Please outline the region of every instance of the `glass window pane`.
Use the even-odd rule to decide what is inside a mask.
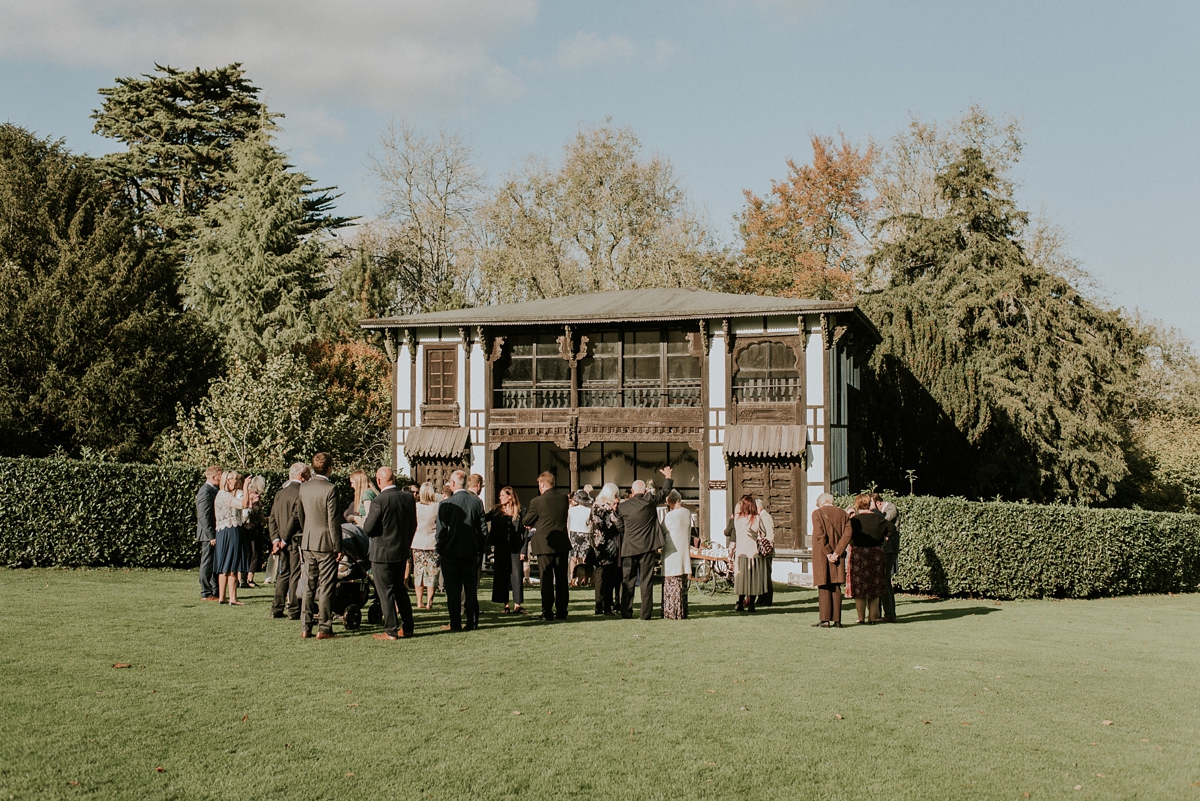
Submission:
[[[506,369],[502,379],[502,385],[508,386],[517,385],[530,385],[532,381],[533,360],[530,358],[522,358],[520,359],[512,359]]]
[[[669,356],[667,361],[669,381],[682,380],[699,380],[701,376],[701,366],[699,360],[685,355],[683,356]]]
[[[658,355],[660,346],[660,336],[658,331],[634,331],[626,333],[625,342],[625,356],[645,356]]]
[[[677,329],[673,329],[668,332],[667,343],[667,354],[688,354],[690,345],[686,337],[686,332]]]
[[[698,497],[699,482],[698,459],[697,453],[685,444],[677,443],[671,443],[671,458],[673,465],[673,479],[675,487],[679,489],[685,498]]]
[[[569,363],[557,355],[550,357],[539,356],[536,360],[536,374],[538,383],[570,382],[570,368]]]
[[[598,382],[616,382],[618,378],[618,363],[616,358],[609,357],[605,358],[589,358],[580,363],[582,380],[586,384]]]
[[[534,338],[530,335],[517,335],[510,338],[507,344],[506,350],[513,358],[528,357],[533,355]]]
[[[666,443],[637,443],[637,465],[635,469],[635,478],[648,482],[652,482],[656,488],[661,487],[665,477],[657,471],[668,463]]]
[[[634,479],[634,470],[632,465],[633,453],[633,443],[605,443],[603,447],[605,460],[603,471],[604,481],[614,483],[623,490],[628,490]]]
[[[588,351],[589,355],[602,356],[606,355],[613,356],[618,353],[619,336],[617,332],[596,332],[587,334],[589,341]]]
[[[598,492],[602,487],[603,482],[602,475],[602,460],[601,445],[597,442],[579,450],[579,483],[581,487],[590,484]]]
[[[633,358],[625,357],[625,374],[626,382],[653,382],[657,383],[661,381],[660,368],[660,360],[656,355],[652,357],[643,357]]]

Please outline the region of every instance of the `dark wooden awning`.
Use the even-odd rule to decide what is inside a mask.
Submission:
[[[767,457],[772,458],[803,457],[806,451],[807,439],[806,427],[799,425],[732,425],[726,427],[724,451],[727,458]]]
[[[404,451],[410,460],[427,460],[450,459],[456,460],[462,457],[469,447],[469,430],[464,427],[433,427],[423,426],[410,429],[405,440]]]

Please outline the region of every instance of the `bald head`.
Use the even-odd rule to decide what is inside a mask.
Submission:
[[[382,466],[375,472],[377,485],[380,489],[394,484],[394,472],[392,468],[387,466]]]

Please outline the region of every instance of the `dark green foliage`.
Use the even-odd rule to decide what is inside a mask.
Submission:
[[[1065,498],[1088,505],[1109,499],[1128,472],[1125,453],[1132,386],[1139,357],[1140,340],[1118,312],[1101,308],[1080,295],[1068,281],[1031,263],[1018,238],[1026,220],[977,150],[969,148],[937,179],[949,211],[937,218],[914,217],[896,221],[903,233],[870,258],[892,276],[886,290],[864,297],[861,304],[883,334],[862,389],[871,407],[865,459],[871,474],[885,485],[902,486],[905,469],[916,469],[924,493],[977,495],[1046,501]]]
[[[215,343],[196,314],[182,311],[171,258],[139,235],[123,197],[103,183],[91,158],[70,154],[61,144],[39,139],[19,127],[0,124],[0,296],[0,455],[47,455],[61,449],[77,455],[84,447],[123,460],[148,459],[154,438],[174,421],[176,404],[195,402],[218,367]]]
[[[196,239],[189,244],[184,293],[189,304],[202,312],[224,341],[229,353],[251,362],[308,342],[313,337],[312,303],[324,295],[328,233],[350,221],[329,215],[334,197],[313,186],[313,180],[293,170],[265,132],[257,132],[232,147],[232,166],[222,177],[226,193],[203,211]]]
[[[218,69],[184,71],[156,64],[156,74],[117,79],[117,86],[98,90],[105,100],[101,109],[93,113],[96,133],[125,143],[129,150],[107,156],[102,160],[109,173],[126,184],[138,215],[169,238],[188,234],[200,212],[224,192],[223,175],[232,167],[231,148],[253,133],[271,125],[275,117],[259,99],[259,88],[250,84],[238,62]]]
[[[0,514],[7,523],[0,529],[0,565],[11,567],[191,567],[198,564],[199,552],[195,539],[195,494],[204,480],[203,471],[189,467],[110,463],[93,463],[62,459],[0,459]],[[287,479],[286,471],[259,471],[268,480],[262,508],[269,509],[275,493]],[[346,478],[335,478],[341,509],[353,502],[353,490]],[[400,475],[397,480],[402,487],[409,479]]]
[[[973,595],[997,598],[1080,597],[1194,591],[1200,583],[1200,516],[1132,510],[994,502],[970,502],[962,499],[909,496],[892,498],[900,513],[901,551],[895,585],[904,591],[942,596]]]

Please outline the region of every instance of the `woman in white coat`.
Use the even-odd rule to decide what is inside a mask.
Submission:
[[[686,619],[688,615],[688,584],[691,570],[690,561],[691,513],[682,505],[679,491],[672,490],[666,499],[669,510],[662,521],[666,532],[662,554],[663,598],[663,618],[668,619]]]

